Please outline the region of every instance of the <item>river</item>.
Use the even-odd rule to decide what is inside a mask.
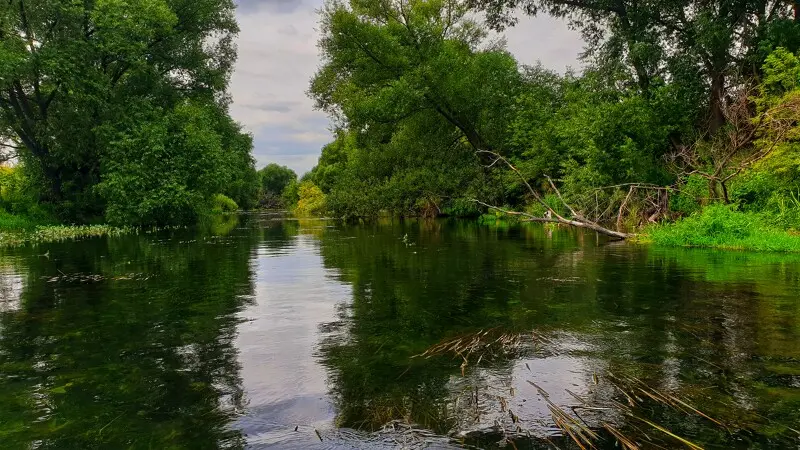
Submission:
[[[387,221],[356,226],[321,220],[288,220],[261,213],[230,218],[196,231],[176,230],[0,250],[0,449],[424,448],[578,448],[590,440],[599,448],[620,448],[617,440],[648,448],[800,448],[800,255],[657,248],[609,242],[589,232],[538,225],[482,225],[466,221]]]

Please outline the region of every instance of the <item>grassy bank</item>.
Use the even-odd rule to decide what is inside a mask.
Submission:
[[[800,233],[790,230],[785,230],[771,223],[768,216],[763,214],[742,212],[726,205],[712,205],[699,212],[673,223],[654,225],[647,228],[637,240],[643,243],[651,243],[656,245],[676,247],[700,247],[739,250],[785,252],[800,252]]]
[[[50,222],[19,215],[12,214],[0,209],[0,247],[19,246],[21,245],[64,241],[103,236],[115,236],[130,233],[136,229],[126,227],[115,227],[107,225],[55,225]]]

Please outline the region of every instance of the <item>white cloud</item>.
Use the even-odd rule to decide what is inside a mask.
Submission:
[[[256,136],[254,153],[259,167],[274,162],[291,167],[301,175],[315,165],[322,146],[332,139],[325,113],[313,110],[313,103],[306,95],[309,81],[319,67],[319,57],[316,45],[319,36],[316,10],[322,6],[322,0],[238,0],[237,14],[241,31],[238,40],[238,61],[230,85],[233,102],[230,113]],[[524,64],[535,64],[538,59],[544,65],[562,72],[569,66],[577,67],[577,56],[582,46],[579,34],[568,29],[565,23],[546,17],[522,18],[518,26],[506,32],[509,50]]]

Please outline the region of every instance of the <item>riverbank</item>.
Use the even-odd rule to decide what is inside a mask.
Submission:
[[[694,247],[767,252],[800,252],[800,232],[790,229],[784,229],[770,221],[768,216],[759,213],[738,211],[726,205],[712,205],[699,212],[674,222],[647,226],[634,241],[668,247]]]
[[[107,225],[38,225],[34,227],[26,229],[0,229],[0,247],[10,247],[53,242],[59,242],[69,240],[78,240],[92,237],[109,236],[118,236],[135,232],[136,228],[124,227],[115,227]]]
[[[148,233],[166,230],[173,230],[191,228],[186,226],[141,227],[131,226],[116,226],[105,224],[77,225],[58,224],[51,220],[37,219],[22,215],[16,215],[8,213],[0,209],[0,248],[6,247],[13,247],[71,240],[78,240],[96,237],[111,236],[120,236],[129,234]],[[215,211],[200,217],[196,227],[205,233],[217,236],[223,236],[229,234],[239,223],[239,216],[235,213]]]
[[[646,227],[629,241],[639,244],[667,247],[691,247],[762,252],[800,252],[800,232],[791,229],[785,230],[770,223],[764,215],[737,211],[723,205],[708,207],[702,211],[674,222],[657,224]],[[24,216],[10,214],[0,209],[0,247],[5,247],[107,236],[117,236],[139,231],[134,227],[117,227],[103,224],[95,225],[66,225],[37,220]],[[203,222],[213,234],[226,234],[238,221],[218,220],[224,215],[214,215],[212,220]],[[481,224],[503,224],[509,226],[520,221],[517,217],[485,214],[476,219]],[[221,223],[229,226],[220,227]]]

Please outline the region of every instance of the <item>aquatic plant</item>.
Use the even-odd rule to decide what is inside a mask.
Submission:
[[[107,225],[84,225],[80,226],[76,225],[55,225],[53,226],[38,226],[31,230],[22,230],[0,231],[0,247],[4,246],[6,247],[64,241],[106,236],[118,236],[140,231],[136,228],[126,227],[115,227]]]

